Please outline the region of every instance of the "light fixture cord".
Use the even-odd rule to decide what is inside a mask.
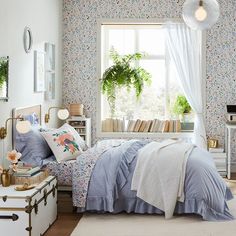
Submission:
[[[199,6],[202,7],[203,5],[203,0],[200,0],[199,2]]]

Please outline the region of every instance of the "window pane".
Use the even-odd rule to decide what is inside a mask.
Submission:
[[[164,33],[163,29],[142,29],[140,30],[139,31],[139,49],[141,52],[145,52],[149,55],[164,55],[165,53],[165,42]]]
[[[113,47],[118,53],[123,55],[125,54],[134,53],[135,48],[134,39],[134,30],[112,29],[113,30],[109,30],[109,43],[108,48],[109,50]]]
[[[165,78],[166,74],[165,67],[165,60],[140,60],[140,67],[141,67],[146,70],[151,74],[152,78],[152,88],[153,86],[156,90],[159,87],[165,87]]]
[[[139,100],[136,99],[135,91],[133,89],[129,92],[124,88],[117,91],[116,106],[116,114],[117,118],[121,118],[125,117],[127,119],[151,119],[156,118],[165,119],[165,60],[141,60],[140,65],[149,72],[152,76],[152,82],[151,86],[145,86],[142,94]],[[104,101],[104,116],[109,118],[109,110],[106,104],[106,101]],[[103,98],[106,100],[106,97]]]

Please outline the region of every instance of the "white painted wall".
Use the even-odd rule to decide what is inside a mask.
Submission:
[[[49,106],[61,104],[61,79],[62,75],[61,70],[61,49],[62,31],[61,27],[62,23],[62,0],[0,0],[0,56],[9,56],[10,60],[9,93],[9,101],[7,102],[0,101],[0,126],[3,126],[6,119],[11,116],[12,109],[16,107],[21,107],[39,104],[43,104],[43,115]],[[44,101],[44,93],[34,93],[34,63],[33,58],[34,54],[34,50],[43,50],[45,41],[56,44],[56,99],[50,102]],[[26,54],[23,47],[23,32],[26,25],[31,28],[33,36],[33,47],[30,53]],[[5,140],[5,152],[11,148],[11,122],[9,122],[9,132],[7,137]],[[56,125],[56,114],[51,114],[52,120],[51,118],[50,126]],[[0,156],[2,156],[2,146],[0,143]]]

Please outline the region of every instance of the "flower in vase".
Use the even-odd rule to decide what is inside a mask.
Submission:
[[[18,163],[18,161],[22,155],[22,154],[16,151],[17,150],[13,150],[7,153],[7,159],[13,164],[11,165],[16,164]]]
[[[17,170],[17,165],[19,160],[22,155],[22,154],[16,151],[17,150],[13,150],[7,153],[7,160],[11,161],[10,162],[10,164],[8,168],[3,168],[3,166],[0,166],[0,174],[3,173],[3,170],[7,170],[8,172],[10,169],[10,172],[16,172]]]

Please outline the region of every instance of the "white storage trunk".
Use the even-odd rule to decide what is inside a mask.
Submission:
[[[33,189],[25,191],[15,191],[15,186],[5,187],[0,186],[0,229],[1,235],[12,236],[41,236],[49,227],[56,219],[57,215],[57,182],[55,177],[50,176]]]

